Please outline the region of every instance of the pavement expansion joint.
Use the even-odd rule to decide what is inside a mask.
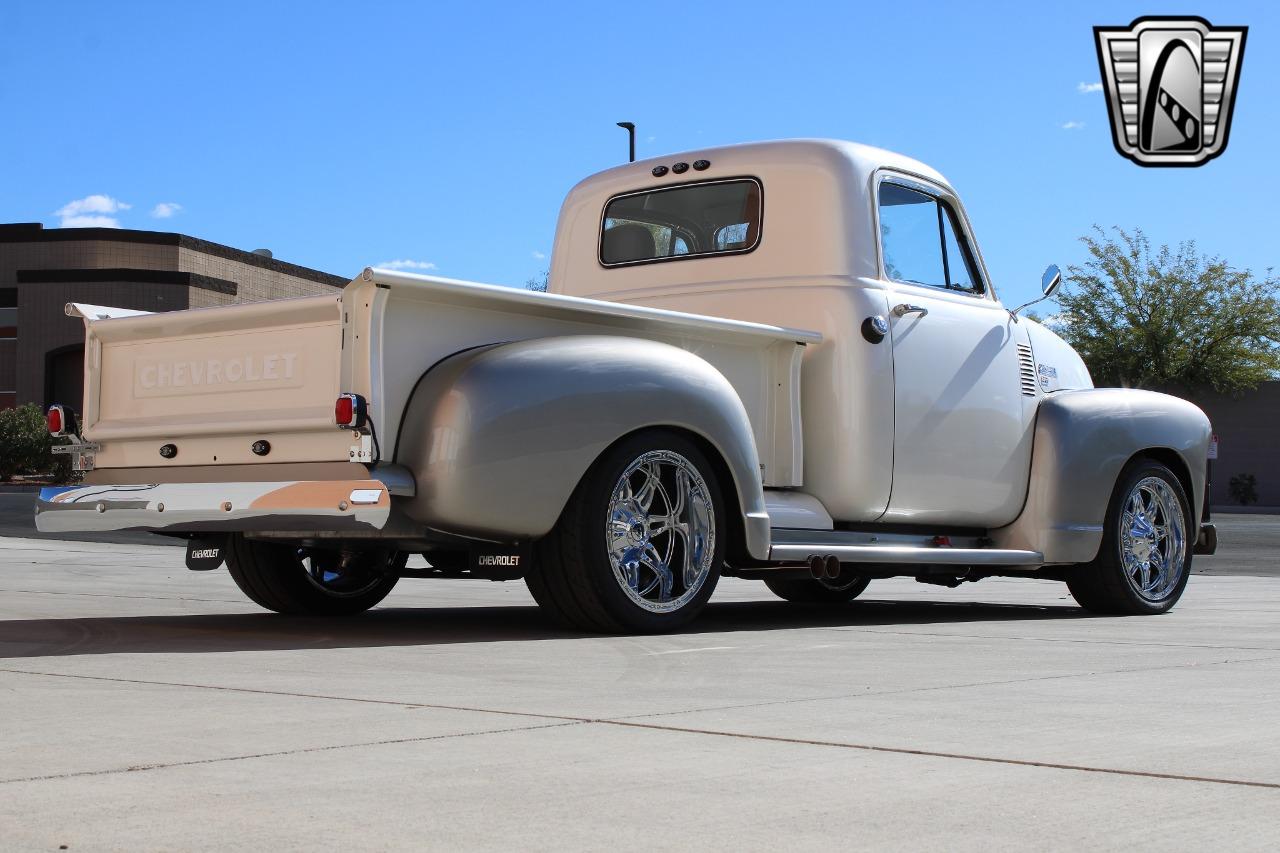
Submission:
[[[0,672],[41,676],[297,697],[512,716],[553,721],[542,725],[517,726],[477,732],[437,735],[315,747],[168,763],[0,780],[0,784],[133,772],[344,749],[444,740],[475,735],[507,733],[582,725],[601,725],[642,730],[745,740],[776,744],[819,747],[1063,771],[1093,773],[1135,778],[1280,790],[1280,783],[1251,780],[1104,767],[852,742],[799,738],[646,722],[633,718],[599,718],[427,703],[347,697],[195,684],[28,671],[0,667]],[[1047,676],[1040,680],[1072,676]]]
[[[504,734],[523,731],[579,725],[577,721],[571,721],[468,732],[412,737],[319,746],[173,762],[161,762],[124,767],[13,778],[0,780],[0,784],[47,781],[73,778],[103,776],[205,765],[236,761],[281,757],[341,750],[422,743],[488,735]]]
[[[241,687],[155,680],[134,679],[115,677],[27,670],[12,668],[0,668],[0,672],[43,677],[90,680],[116,683],[265,695],[391,706],[418,709],[445,710],[574,722],[592,722],[585,718],[464,706],[446,705],[399,700],[358,697]]]
[[[712,729],[672,726],[620,720],[598,720],[603,724],[661,731],[744,739],[775,743],[836,748],[882,753],[948,759],[1045,769],[1094,773],[1161,780],[1215,784],[1280,790],[1280,783],[1114,768],[998,757],[901,747],[732,732]]]
[[[1060,674],[923,686],[886,690],[867,690],[859,692],[785,699],[727,705],[708,706],[673,711],[628,715],[615,719],[624,720],[639,720],[699,713],[727,711],[863,698],[874,698],[924,692],[1003,686],[1018,684],[1109,675],[1119,675],[1175,669],[1215,666],[1243,663],[1252,663],[1276,660],[1278,656],[1266,656],[1254,658],[1240,658],[1217,661],[1195,662],[1104,670],[1092,670]]]

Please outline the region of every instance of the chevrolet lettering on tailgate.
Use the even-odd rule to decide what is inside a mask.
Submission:
[[[146,396],[168,393],[183,393],[189,390],[244,384],[269,384],[280,387],[294,387],[301,382],[300,366],[297,353],[288,352],[246,354],[223,359],[189,360],[140,360],[135,366],[135,396]]]

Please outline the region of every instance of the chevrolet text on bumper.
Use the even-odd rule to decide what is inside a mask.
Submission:
[[[86,330],[84,413],[51,407],[49,429],[85,477],[83,485],[42,491],[35,520],[42,532],[145,530],[188,539],[191,569],[225,567],[250,599],[279,613],[352,614],[376,605],[401,578],[524,579],[537,602],[561,623],[598,631],[670,631],[696,617],[723,574],[758,579],[787,601],[839,603],[851,600],[877,578],[903,575],[948,586],[999,575],[1064,580],[1080,605],[1101,613],[1160,613],[1175,605],[1187,583],[1193,553],[1213,553],[1217,531],[1194,511],[1205,504],[1209,421],[1197,407],[1176,397],[1131,389],[1096,389],[1081,359],[1061,338],[998,300],[960,197],[940,173],[907,157],[850,143],[810,140],[733,146],[624,165],[587,178],[571,190],[560,213],[547,294],[369,268],[337,294],[158,314],[72,303]],[[1048,297],[1062,280],[1052,266],[1041,285]],[[423,554],[427,568],[408,567],[409,554]]]

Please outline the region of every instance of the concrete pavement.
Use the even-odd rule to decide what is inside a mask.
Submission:
[[[544,623],[520,583],[407,580],[374,612],[345,622],[265,615],[245,601],[224,572],[187,573],[175,548],[0,539],[0,848],[28,850],[265,849],[522,849],[1005,848],[1275,849],[1280,829],[1280,579],[1216,575],[1221,557],[1203,560],[1180,607],[1162,618],[1087,618],[1053,582],[993,580],[950,591],[899,580],[874,582],[861,601],[836,609],[777,602],[758,582],[725,581],[705,618],[687,633],[662,637],[593,637],[561,632]]]

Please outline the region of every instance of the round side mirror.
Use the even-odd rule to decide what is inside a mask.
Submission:
[[[1045,298],[1051,297],[1059,288],[1061,284],[1061,272],[1058,266],[1051,264],[1046,269],[1042,277],[1042,292]]]

